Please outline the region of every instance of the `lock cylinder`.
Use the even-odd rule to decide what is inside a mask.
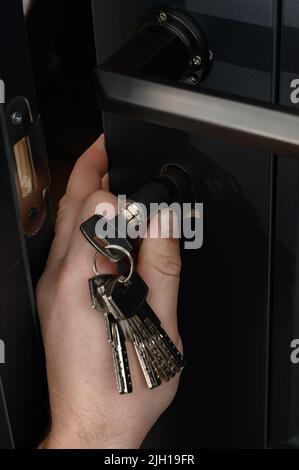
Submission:
[[[149,221],[156,214],[152,209],[152,204],[158,205],[164,203],[168,205],[175,202],[179,203],[188,202],[192,204],[196,202],[191,179],[186,171],[180,166],[173,164],[169,164],[162,168],[159,175],[155,179],[144,186],[127,199],[126,207],[122,208],[119,214],[113,220],[106,220],[103,216],[96,214],[82,224],[80,228],[82,233],[95,248],[96,250],[109,259],[118,262],[125,256],[121,251],[112,249],[105,249],[109,245],[117,245],[128,252],[132,251],[136,245],[136,240],[130,237],[124,227],[137,227]]]
[[[191,178],[183,167],[173,164],[164,165],[156,179],[144,186],[130,197],[130,200],[141,203],[146,207],[148,214],[149,210],[150,204],[155,203],[167,203],[168,205],[174,202],[182,203],[183,202],[188,202],[195,203],[195,198]]]

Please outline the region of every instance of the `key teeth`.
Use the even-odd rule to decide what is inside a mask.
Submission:
[[[146,302],[135,315],[125,316],[111,301],[111,294],[118,281],[115,275],[99,275],[89,280],[89,286],[92,302],[92,307],[104,313],[108,341],[111,345],[117,390],[120,395],[132,393],[133,389],[126,344],[126,339],[132,343],[141,368],[147,386],[150,390],[159,387],[163,381],[167,382],[183,369],[186,363],[183,357],[167,334],[161,326],[161,322]]]
[[[150,361],[147,360],[145,352],[142,349],[140,344],[137,341],[133,342],[134,348],[142,371],[144,376],[145,381],[148,387],[148,388],[152,389],[158,387],[161,383],[160,378],[157,373],[156,375],[155,373],[150,366],[151,366]]]
[[[129,321],[131,330],[135,332],[135,342],[133,338],[136,352],[148,386],[150,389],[162,384],[162,379],[168,381],[175,376],[177,371],[174,366],[175,364],[170,350],[166,346],[162,348],[160,343],[156,339],[157,335],[153,335],[146,326],[140,319],[141,318],[135,316]],[[138,342],[136,340],[138,336],[142,338],[144,343],[143,354],[139,352]]]
[[[153,334],[155,338],[157,338],[158,343],[163,349],[167,350],[168,354],[174,361],[177,367],[179,373],[186,365],[186,362],[183,356],[172,341],[165,331],[161,326],[157,326],[157,323],[153,323],[148,317],[145,321],[145,323]]]
[[[122,332],[121,332],[117,323],[113,322],[111,325],[112,338],[113,358],[115,373],[116,381],[119,394],[127,394],[132,392],[132,383],[130,371],[128,361],[126,349],[122,336]]]
[[[159,345],[156,344],[154,338],[152,338],[150,342],[150,347],[153,363],[156,367],[157,372],[165,379],[163,380],[169,381],[170,379],[171,378],[175,376],[175,372],[173,372],[171,365],[168,359],[162,351],[160,350]]]

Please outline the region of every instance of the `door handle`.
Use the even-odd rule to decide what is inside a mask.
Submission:
[[[192,70],[187,80],[177,77],[171,69],[163,66],[162,78],[160,80],[157,64],[161,63],[161,48],[157,47],[160,30],[151,26],[150,30],[143,30],[96,70],[97,86],[100,106],[102,110],[118,113],[132,118],[194,134],[216,138],[247,147],[259,148],[277,154],[283,154],[299,158],[299,114],[273,106],[263,105],[257,102],[234,99],[229,96],[211,94],[191,89]],[[209,48],[202,32],[197,46],[204,59],[201,63],[201,72],[197,74],[199,82],[208,73],[207,52]],[[177,40],[168,47],[167,57],[176,57],[183,62],[183,57],[176,55]],[[156,49],[147,46],[156,43]],[[157,60],[152,60],[155,52]],[[149,35],[155,39],[149,41]],[[213,58],[210,51],[209,59]],[[164,73],[169,69],[169,75]]]

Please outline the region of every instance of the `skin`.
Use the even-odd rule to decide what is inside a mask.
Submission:
[[[104,319],[101,313],[92,309],[87,282],[93,275],[92,262],[95,251],[84,238],[79,230],[80,224],[94,214],[96,206],[103,201],[115,204],[115,196],[101,188],[107,188],[108,160],[102,135],[78,160],[71,174],[66,192],[60,203],[56,224],[55,235],[45,270],[37,286],[37,300],[46,357],[51,413],[51,429],[40,448],[138,448],[157,419],[171,403],[177,391],[179,376],[153,390],[148,389],[131,345],[127,342],[129,360],[133,382],[133,394],[119,395],[116,390],[110,345],[107,341]],[[180,271],[179,241],[175,239],[143,239],[138,258],[137,269],[151,289],[147,300],[162,322],[163,327],[176,345],[182,352],[182,346],[177,326],[177,301]],[[116,266],[102,257],[98,257],[98,268],[101,273],[113,273]],[[158,229],[160,221],[156,218],[150,222]]]

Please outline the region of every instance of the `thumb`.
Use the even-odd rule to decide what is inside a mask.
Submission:
[[[149,304],[159,318],[164,329],[174,342],[177,343],[179,336],[177,322],[177,304],[181,265],[179,239],[175,238],[163,238],[165,235],[165,227],[161,226],[161,219],[166,220],[165,216],[165,211],[162,211],[163,219],[161,213],[153,218],[148,226],[147,235],[143,241],[140,250],[138,260],[137,270],[149,287],[149,294],[147,300]],[[172,218],[173,223],[177,223],[175,217],[168,217],[169,223]]]

